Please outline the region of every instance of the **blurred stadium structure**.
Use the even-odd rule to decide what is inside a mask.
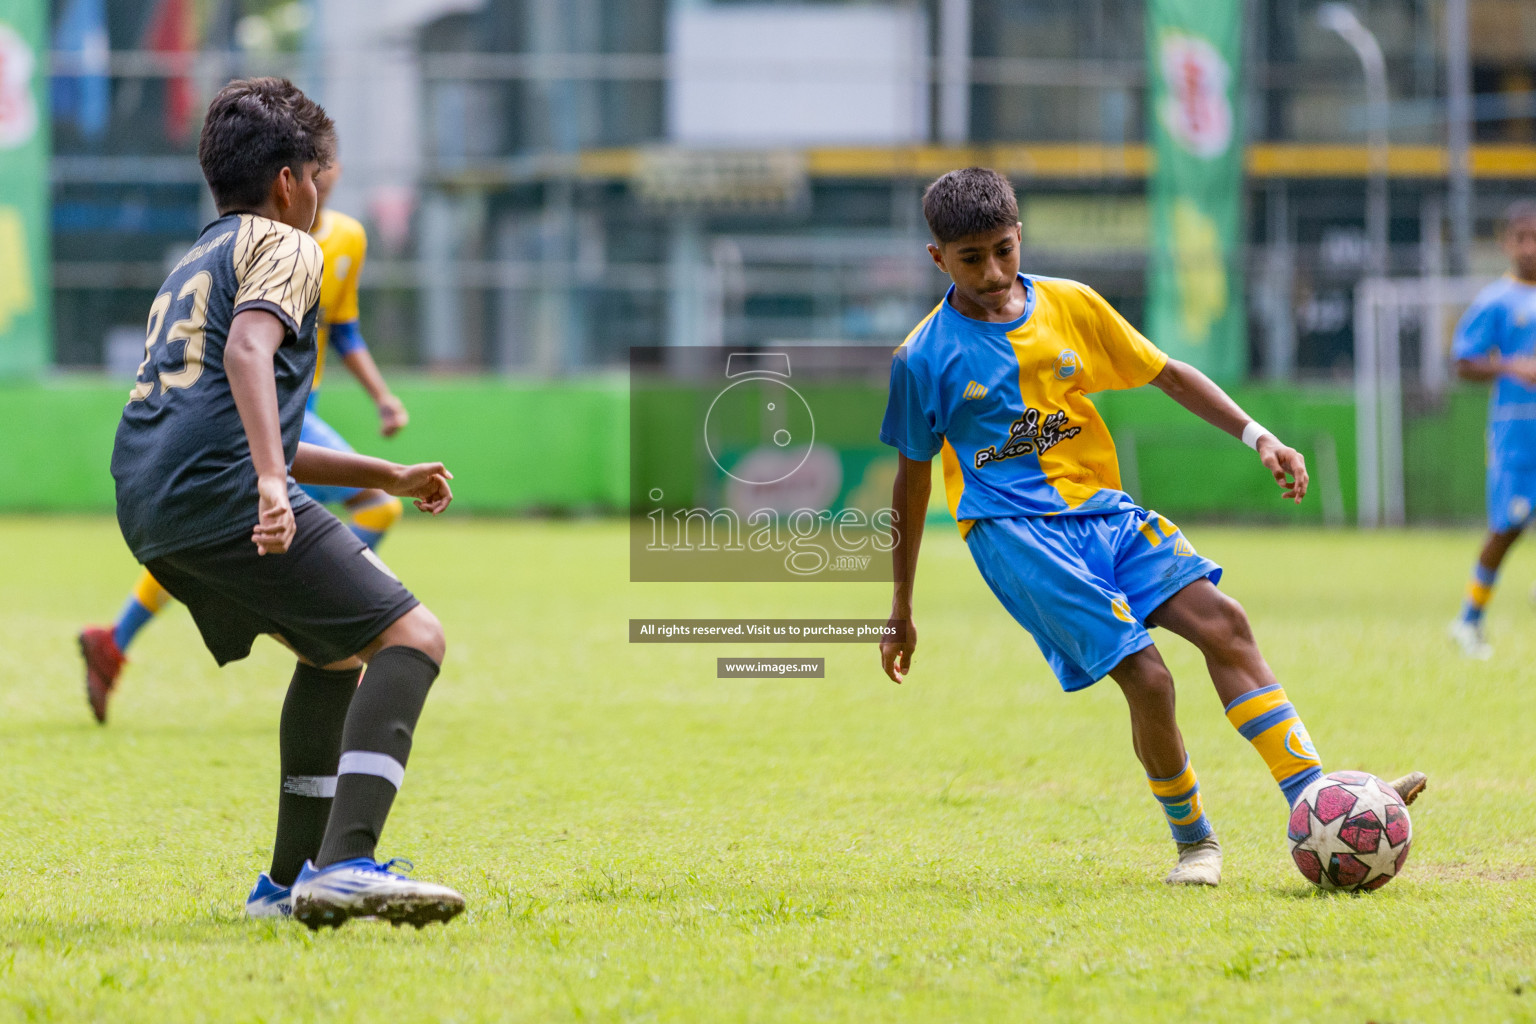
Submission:
[[[386,363],[547,375],[621,366],[630,344],[795,341],[894,343],[935,301],[943,282],[926,262],[918,193],[928,178],[957,165],[982,161],[1008,170],[1021,190],[1028,268],[1089,280],[1138,322],[1145,296],[1147,146],[1144,4],[1138,0],[940,0],[797,3],[665,0],[52,0],[54,309],[58,366],[131,369],[140,356],[143,311],[166,265],[210,214],[193,154],[201,104],[231,75],[286,73],[317,94],[339,121],[346,172],[333,204],[367,222],[374,243],[364,279],[364,333]],[[1351,373],[1354,289],[1364,269],[1365,113],[1358,65],[1301,0],[1250,0],[1245,35],[1248,332],[1254,371],[1276,381]],[[1448,233],[1443,0],[1374,0],[1357,8],[1384,48],[1391,96],[1389,272],[1432,275],[1445,263]],[[1536,12],[1520,0],[1470,0],[1476,201],[1472,271],[1492,275],[1503,267],[1490,239],[1496,214],[1536,170]]]
[[[920,189],[945,170],[980,162],[1006,171],[1019,188],[1027,270],[1088,281],[1144,328],[1159,310],[1149,265],[1199,301],[1221,293],[1230,383],[1247,410],[1298,446],[1313,464],[1318,501],[1286,510],[1223,438],[1153,394],[1102,395],[1129,491],[1169,515],[1362,525],[1472,520],[1481,515],[1483,389],[1451,386],[1444,357],[1452,324],[1477,286],[1505,269],[1494,235],[1498,214],[1536,178],[1536,4],[1528,0],[1363,0],[1350,8],[1373,43],[1315,0],[1224,0],[1223,86],[1180,79],[1204,58],[1169,63],[1166,18],[1207,19],[1202,0],[3,0],[0,21],[22,26],[32,52],[0,38],[0,208],[0,268],[17,265],[17,209],[36,209],[29,236],[51,247],[52,288],[24,294],[28,274],[0,273],[0,312],[52,313],[52,346],[0,350],[0,430],[42,441],[0,447],[1,509],[55,511],[111,508],[111,482],[102,465],[128,377],[142,356],[144,314],[166,270],[212,214],[194,156],[199,116],[210,95],[232,76],[282,73],[317,95],[338,121],[345,172],[332,204],[366,222],[372,246],[363,278],[362,330],[384,366],[428,371],[394,378],[417,417],[392,452],[464,467],[466,511],[630,509],[622,447],[628,404],[623,372],[631,346],[797,344],[893,346],[938,299],[946,282],[925,257]],[[1216,90],[1240,151],[1227,147],[1220,249],[1190,274],[1179,253],[1218,237],[1170,208],[1153,167],[1178,118],[1195,115]],[[326,396],[326,417],[356,439],[374,431],[373,410],[339,379]],[[34,80],[37,132],[12,101],[28,60],[50,77]],[[36,171],[48,161],[51,232],[44,232]],[[27,153],[6,132],[21,123],[34,138]],[[847,398],[880,405],[880,387]]]

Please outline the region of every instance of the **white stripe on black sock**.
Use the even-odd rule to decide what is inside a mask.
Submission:
[[[328,799],[334,797],[337,783],[337,776],[290,775],[283,778],[282,792],[303,797],[320,798]]]
[[[338,775],[353,774],[370,775],[382,778],[391,783],[398,792],[403,780],[405,768],[399,761],[387,754],[367,751],[345,751],[341,756],[338,768]]]

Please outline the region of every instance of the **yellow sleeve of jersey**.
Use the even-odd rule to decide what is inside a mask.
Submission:
[[[287,321],[291,330],[297,331],[305,316],[318,300],[323,272],[323,258],[319,245],[306,233],[262,217],[243,215],[232,255],[234,272],[239,285],[233,304],[235,313],[246,307],[266,308]]]
[[[1083,306],[1083,325],[1085,338],[1091,341],[1093,350],[1087,362],[1088,377],[1085,389],[1089,392],[1135,388],[1147,384],[1161,372],[1168,360],[1168,356],[1147,339],[1094,290],[1085,285],[1079,285],[1077,291]]]
[[[366,233],[361,224],[347,217],[346,230],[338,232],[337,247],[335,254],[327,253],[327,263],[334,267],[340,288],[333,308],[328,311],[327,321],[331,323],[346,323],[359,319],[358,284],[362,267],[366,258],[367,242]]]

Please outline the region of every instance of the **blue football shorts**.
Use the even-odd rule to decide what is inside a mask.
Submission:
[[[976,520],[966,538],[981,575],[1008,611],[1031,634],[1066,692],[1084,689],[1108,674],[1120,661],[1154,643],[1144,624],[1147,617],[1178,591],[1203,577],[1217,583],[1223,571],[1216,563],[1199,555],[1177,527],[1153,511],[1139,509],[1105,515],[1067,515]]]
[[[1536,466],[1512,465],[1506,462],[1489,460],[1486,480],[1488,524],[1491,531],[1502,532],[1522,527],[1528,524],[1536,507]]]
[[[340,452],[353,453],[354,449],[343,439],[339,433],[310,409],[306,409],[301,430],[301,442]],[[344,503],[362,492],[359,488],[303,484],[302,489],[313,499],[323,504]]]

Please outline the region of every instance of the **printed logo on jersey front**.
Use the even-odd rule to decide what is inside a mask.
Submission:
[[[1054,365],[1055,376],[1060,380],[1066,380],[1073,376],[1079,368],[1080,364],[1079,358],[1073,349],[1065,349],[1058,356]]]
[[[976,452],[974,463],[978,470],[989,463],[1032,453],[1043,454],[1063,441],[1077,436],[1082,430],[1078,426],[1066,427],[1068,420],[1065,412],[1059,410],[1043,417],[1040,410],[1027,406],[1023,414],[1010,425],[1008,439],[1001,448],[989,446]]]
[[[973,380],[968,383],[963,393],[964,400],[974,400],[982,398],[987,394],[988,389],[983,385]]]

